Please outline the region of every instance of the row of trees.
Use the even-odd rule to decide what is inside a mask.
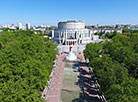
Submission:
[[[112,38],[112,39],[110,42],[106,41],[105,43],[99,44],[89,44],[87,45],[85,50],[84,51],[85,57],[89,59],[90,62],[89,63],[93,70],[95,74],[98,79],[99,83],[101,86],[101,90],[103,94],[106,98],[108,102],[138,102],[138,33],[128,32],[123,33],[125,34],[116,34],[116,36]]]
[[[1,32],[0,35],[0,101],[3,102],[33,102],[31,101],[37,102],[44,101],[41,97],[42,91],[47,84],[47,80],[49,80],[49,76],[52,70],[54,61],[56,57],[57,51],[55,50],[56,46],[56,45],[47,38],[43,38],[38,35],[35,34],[31,31],[14,31],[12,32]]]
[[[99,32],[95,33],[95,35],[99,35],[100,38],[105,39],[103,38],[111,39],[118,34],[117,31],[111,32],[112,33],[106,32],[106,34],[104,30],[103,32]]]

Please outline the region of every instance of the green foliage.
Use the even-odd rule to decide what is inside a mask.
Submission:
[[[7,28],[3,28],[0,30],[5,31],[14,31],[14,29]]]
[[[30,102],[34,101],[35,102],[40,102],[44,100],[41,97],[42,91],[47,84],[47,80],[49,79],[49,76],[53,67],[53,61],[55,60],[57,52],[55,51],[56,45],[47,39],[45,39],[45,43],[43,38],[37,35],[30,31],[16,31],[14,32],[1,32],[0,35],[0,42],[1,46],[0,51],[0,99],[1,102]]]
[[[120,84],[113,84],[106,93],[107,95],[108,102],[137,102],[138,100],[138,87],[137,89],[138,85],[137,87],[138,83],[138,80],[137,80],[133,78],[129,78],[127,79],[123,82]]]
[[[106,38],[111,39],[117,35],[121,33],[117,33],[117,31],[111,32],[112,33],[106,32],[105,34],[105,30],[104,32],[99,32],[95,33],[95,35],[99,35],[100,38]]]
[[[105,35],[106,38],[111,39],[120,33],[117,33],[117,31],[115,31],[111,33],[107,32]]]
[[[53,28],[51,27],[49,27],[48,30],[53,30]]]
[[[129,34],[118,34],[114,36],[110,42],[106,42],[101,45],[102,44],[88,44],[85,49],[84,52],[85,57],[89,59],[89,64],[92,68],[101,86],[101,89],[108,102],[137,102],[138,100],[138,33],[134,33],[126,31],[123,32],[131,33]],[[99,55],[102,55],[102,57],[99,57]]]
[[[96,57],[98,57],[98,51],[102,48],[102,44],[88,44],[86,47],[86,49],[89,49],[87,50],[84,50],[84,54],[85,54],[87,58],[91,60]],[[90,58],[91,58],[92,59],[90,59]]]
[[[133,33],[138,33],[138,30],[134,30]]]
[[[103,36],[105,34],[105,30],[104,32],[96,32],[95,35],[99,35],[99,37]]]

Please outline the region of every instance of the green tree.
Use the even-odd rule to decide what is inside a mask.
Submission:
[[[125,34],[113,34],[116,36],[112,37],[111,41],[106,41],[105,43],[101,44],[88,44],[85,49],[84,52],[85,57],[89,59],[89,64],[93,70],[95,74],[95,75],[98,79],[100,86],[101,84],[101,89],[103,94],[109,102],[137,102],[138,100],[138,75],[138,33],[128,32],[130,31],[125,31],[125,33],[130,33],[129,35]],[[101,57],[98,56],[101,55]]]
[[[47,80],[49,80],[49,76],[52,70],[54,61],[56,57],[57,51],[55,50],[56,46],[55,44],[48,39],[45,39],[35,34],[31,31],[16,31],[12,32],[1,32],[0,35],[0,43],[2,46],[0,49],[0,97],[0,101],[3,102],[20,102],[18,101],[25,102],[30,102],[34,101],[35,102],[39,102],[44,101],[41,97],[42,91],[47,84]]]

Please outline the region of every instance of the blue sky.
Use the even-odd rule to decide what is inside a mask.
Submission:
[[[46,24],[47,25],[56,25],[58,20],[74,19],[79,20],[85,20],[87,25],[99,24],[103,25],[108,24],[138,24],[138,0],[1,0],[0,3],[0,24],[17,24],[17,22],[21,22],[24,24],[28,22],[29,22],[34,25]]]

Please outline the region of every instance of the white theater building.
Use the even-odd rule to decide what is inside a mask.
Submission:
[[[69,21],[59,21],[58,24],[58,28],[54,30],[54,38],[53,40],[57,43],[63,45],[69,45],[69,42],[72,42],[74,46],[75,45],[86,44],[90,42],[91,40],[92,32],[89,30],[85,28],[85,22],[83,21],[67,20]]]
[[[77,51],[79,50],[83,50],[85,48],[86,44],[90,43],[92,38],[93,32],[92,30],[89,30],[85,28],[85,22],[83,21],[68,20],[66,21],[59,21],[58,24],[58,28],[54,30],[54,33],[52,35],[52,40],[57,43],[59,44],[58,47],[59,50],[64,52],[65,50],[65,52],[69,50],[67,50],[68,44],[69,46],[71,41],[72,43],[73,48],[76,52],[77,49]]]

